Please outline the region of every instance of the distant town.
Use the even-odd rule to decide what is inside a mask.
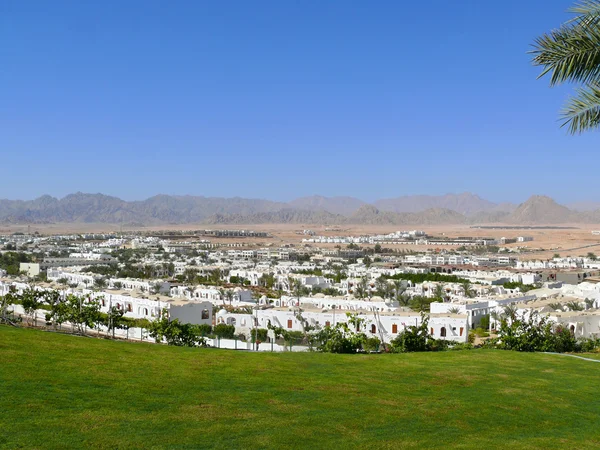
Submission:
[[[333,227],[326,236],[305,228],[293,233],[299,237],[284,244],[267,231],[236,229],[173,230],[46,235],[39,232],[0,235],[0,296],[21,295],[28,290],[60,292],[62,297],[73,295],[98,305],[99,313],[111,315],[117,309],[124,322],[121,326],[100,321],[93,325],[94,333],[158,343],[163,338],[148,334],[148,322],[166,319],[204,327],[210,347],[266,351],[302,351],[310,349],[311,332],[341,323],[360,323],[361,331],[382,346],[390,343],[409,326],[417,326],[427,319],[430,337],[462,345],[492,334],[509,308],[522,317],[540,313],[556,324],[565,325],[576,337],[591,338],[600,334],[600,261],[592,251],[579,256],[556,255],[547,259],[521,258],[535,238],[526,234],[512,237],[450,237],[430,234],[424,230],[402,230],[384,234],[357,235],[331,234],[340,231]],[[47,309],[31,310],[15,301],[4,313],[36,325],[54,322]],[[76,326],[65,321],[60,326]]]

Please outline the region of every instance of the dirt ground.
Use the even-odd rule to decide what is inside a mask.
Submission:
[[[535,239],[529,242],[510,244],[506,247],[524,247],[531,252],[521,254],[520,259],[547,259],[557,253],[563,256],[578,256],[593,252],[600,254],[600,236],[592,235],[591,230],[600,229],[598,225],[581,224],[563,225],[571,229],[484,229],[461,225],[408,227],[404,229],[420,229],[430,236],[455,238],[459,236],[501,238],[501,237],[514,238],[520,236],[530,236]],[[313,230],[317,235],[336,236],[384,234],[402,230],[401,226],[355,225],[334,226],[290,224],[227,225],[188,224],[184,225],[140,227],[136,228],[123,227],[121,231],[195,230],[206,229],[240,229],[264,231],[273,236],[267,239],[251,238],[233,239],[229,238],[223,239],[207,238],[213,242],[242,242],[250,246],[281,246],[286,244],[301,245],[304,237],[303,230]],[[121,230],[120,225],[84,223],[72,223],[70,224],[20,225],[0,226],[0,234],[7,234],[16,232],[50,234],[61,234],[95,232],[117,232]],[[398,245],[398,247],[413,250],[437,249],[433,246]],[[328,245],[317,244],[324,247]]]

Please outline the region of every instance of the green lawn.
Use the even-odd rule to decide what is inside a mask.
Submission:
[[[0,448],[254,448],[258,447],[293,448],[600,448],[600,365],[562,356],[481,350],[427,354],[373,355],[289,354],[253,353],[204,349],[190,349],[109,341],[0,326]]]

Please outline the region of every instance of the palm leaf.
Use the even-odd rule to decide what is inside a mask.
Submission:
[[[572,23],[581,23],[585,26],[592,26],[597,25],[600,21],[600,1],[596,0],[583,0],[575,4],[569,11],[579,15],[568,22]]]
[[[569,100],[562,112],[562,116],[564,120],[562,126],[568,126],[569,132],[573,134],[580,133],[600,126],[600,82],[594,82],[583,88],[576,89],[577,95]]]
[[[534,45],[534,49],[531,53],[535,55],[532,61],[534,65],[544,66],[540,78],[550,73],[550,84],[555,85],[567,81],[587,83],[600,79],[600,27],[597,22],[592,26],[588,26],[586,22],[581,21],[564,25],[557,29],[536,39]]]

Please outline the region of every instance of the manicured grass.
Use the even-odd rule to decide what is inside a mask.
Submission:
[[[599,366],[594,363],[560,356],[497,351],[471,351],[394,355],[345,355],[285,353],[279,354],[176,348],[147,344],[116,342],[0,326],[0,447],[12,448],[289,448],[600,448],[599,411]]]

